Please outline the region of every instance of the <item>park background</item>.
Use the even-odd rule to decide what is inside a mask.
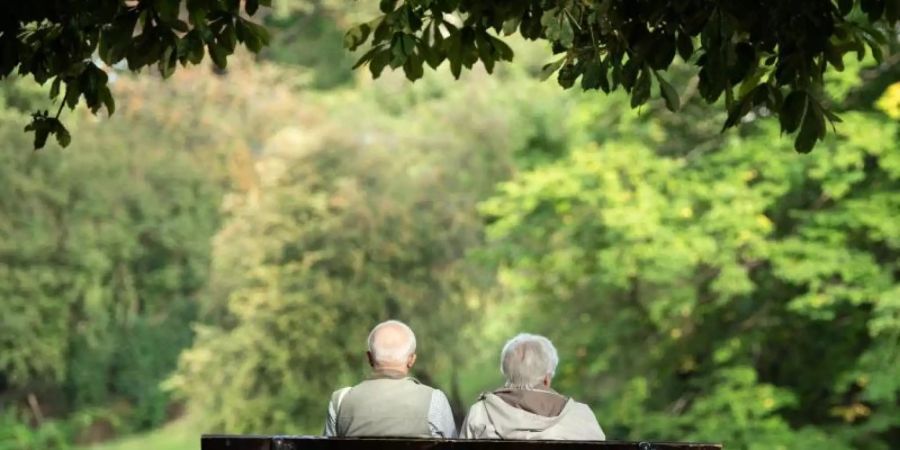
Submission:
[[[331,391],[365,376],[365,337],[372,325],[390,316],[410,322],[420,339],[416,377],[447,392],[459,418],[480,392],[501,384],[497,358],[504,340],[522,330],[548,335],[562,356],[554,387],[591,405],[610,440],[696,440],[724,442],[729,449],[888,449],[900,447],[900,83],[898,48],[882,64],[848,55],[843,72],[829,73],[825,94],[845,121],[809,155],[796,154],[774,119],[752,114],[738,130],[720,133],[725,114],[697,99],[695,72],[684,62],[670,74],[685,106],[675,115],[656,100],[635,111],[624,94],[569,92],[539,77],[550,49],[515,40],[516,62],[499,66],[492,77],[477,69],[455,82],[444,67],[413,84],[393,73],[373,82],[367,71],[351,71],[355,57],[342,48],[343,30],[371,15],[365,4],[335,0],[281,0],[266,19],[274,41],[260,56],[238,55],[223,72],[205,64],[162,81],[156,73],[131,74],[111,68],[119,107],[116,116],[96,118],[83,110],[66,116],[75,140],[65,151],[53,145],[34,153],[24,127],[31,111],[48,107],[47,90],[26,79],[0,83],[0,366],[0,450],[197,450],[201,432],[318,434]]]

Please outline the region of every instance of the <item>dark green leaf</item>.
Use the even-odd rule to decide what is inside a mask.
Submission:
[[[384,13],[390,13],[394,11],[399,0],[381,0],[379,4],[380,10]]]
[[[100,93],[100,98],[106,108],[109,115],[114,115],[116,108],[115,101],[109,88],[104,86]]]
[[[900,21],[900,0],[886,0],[885,9],[885,17],[888,22],[894,24],[898,21]]]
[[[679,32],[677,39],[677,49],[680,56],[684,61],[688,61],[693,53],[693,45],[691,37],[687,34],[683,32]]]
[[[423,60],[417,54],[413,53],[407,56],[408,57],[403,65],[404,72],[406,76],[409,80],[414,81],[422,77],[423,75]]]
[[[570,64],[566,64],[559,70],[557,80],[559,85],[565,89],[572,87],[578,75],[574,65]]]
[[[55,133],[58,144],[62,147],[65,148],[69,146],[71,142],[71,134],[61,123],[57,121],[56,123],[57,125],[53,131]]]
[[[863,36],[866,42],[871,50],[873,57],[878,64],[883,63],[884,59],[882,47],[878,42],[868,36]]]
[[[211,43],[206,45],[210,56],[212,60],[217,67],[224,70],[227,66],[227,54],[225,50],[221,46]]]
[[[786,98],[779,115],[780,122],[782,131],[786,133],[793,133],[800,125],[807,108],[807,100],[808,96],[805,91],[792,91]]]
[[[670,66],[675,56],[676,50],[676,41],[674,37],[662,36],[657,40],[652,52],[650,53],[649,60],[652,68],[658,70],[665,70]]]
[[[609,85],[606,79],[607,75],[605,65],[598,59],[587,64],[585,71],[582,76],[581,85],[584,90],[597,89],[601,87],[604,84]]]
[[[847,16],[845,15],[849,14],[853,7],[853,0],[838,0],[838,4],[840,13],[843,16]]]
[[[496,50],[499,55],[500,59],[506,61],[512,61],[514,56],[513,50],[505,42],[500,39],[491,36],[491,44]]]
[[[755,49],[749,43],[740,43],[735,46],[735,56],[736,60],[731,68],[730,80],[733,85],[739,83],[757,67],[757,58]]]
[[[259,8],[260,5],[259,0],[245,0],[245,10],[247,14],[251,16],[255,14]]]
[[[639,74],[631,94],[631,107],[634,108],[643,104],[650,98],[651,82],[650,71],[645,67]]]
[[[844,71],[843,57],[843,53],[838,50],[834,45],[829,42],[826,45],[824,53],[827,61],[834,67],[839,71]]]
[[[824,120],[821,112],[813,106],[813,102],[809,102],[809,106],[805,115],[802,126],[795,140],[795,150],[801,153],[809,153],[815,145],[816,142],[825,131],[824,126]]]
[[[656,76],[660,89],[660,94],[664,99],[666,106],[670,111],[675,112],[680,109],[680,99],[678,94],[672,85],[659,74],[657,72]]]
[[[874,22],[881,18],[884,12],[885,4],[885,0],[861,0],[860,3],[861,10],[866,13],[870,22]]]
[[[34,140],[34,149],[40,149],[45,147],[50,131],[49,127],[43,126],[35,127],[33,131],[34,131],[35,135]]]
[[[375,53],[371,60],[369,64],[369,70],[373,77],[377,79],[381,74],[383,70],[388,64],[391,58],[391,51],[388,49],[381,49]]]
[[[54,80],[51,86],[49,96],[51,99],[55,99],[58,97],[60,90],[61,79],[58,75]]]

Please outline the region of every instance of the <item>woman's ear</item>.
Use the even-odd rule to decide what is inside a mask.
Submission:
[[[544,376],[543,383],[544,387],[549,388],[550,388],[552,379],[550,375],[548,374]]]

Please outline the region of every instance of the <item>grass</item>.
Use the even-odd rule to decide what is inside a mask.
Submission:
[[[159,429],[144,433],[130,436],[121,439],[90,446],[78,448],[77,450],[200,450],[200,433],[191,421],[187,419],[182,419],[171,423]]]

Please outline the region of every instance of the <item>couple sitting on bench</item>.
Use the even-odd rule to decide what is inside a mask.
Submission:
[[[369,335],[367,356],[373,372],[370,378],[354,386],[341,389],[331,394],[324,436],[349,437],[429,437],[475,439],[604,440],[605,436],[593,413],[588,406],[561,395],[550,387],[558,361],[556,349],[546,337],[521,333],[506,343],[501,354],[501,371],[506,379],[505,387],[482,395],[470,409],[458,434],[447,397],[439,390],[423,385],[408,375],[416,360],[416,341],[414,333],[407,325],[397,321],[387,321],[376,326]]]

